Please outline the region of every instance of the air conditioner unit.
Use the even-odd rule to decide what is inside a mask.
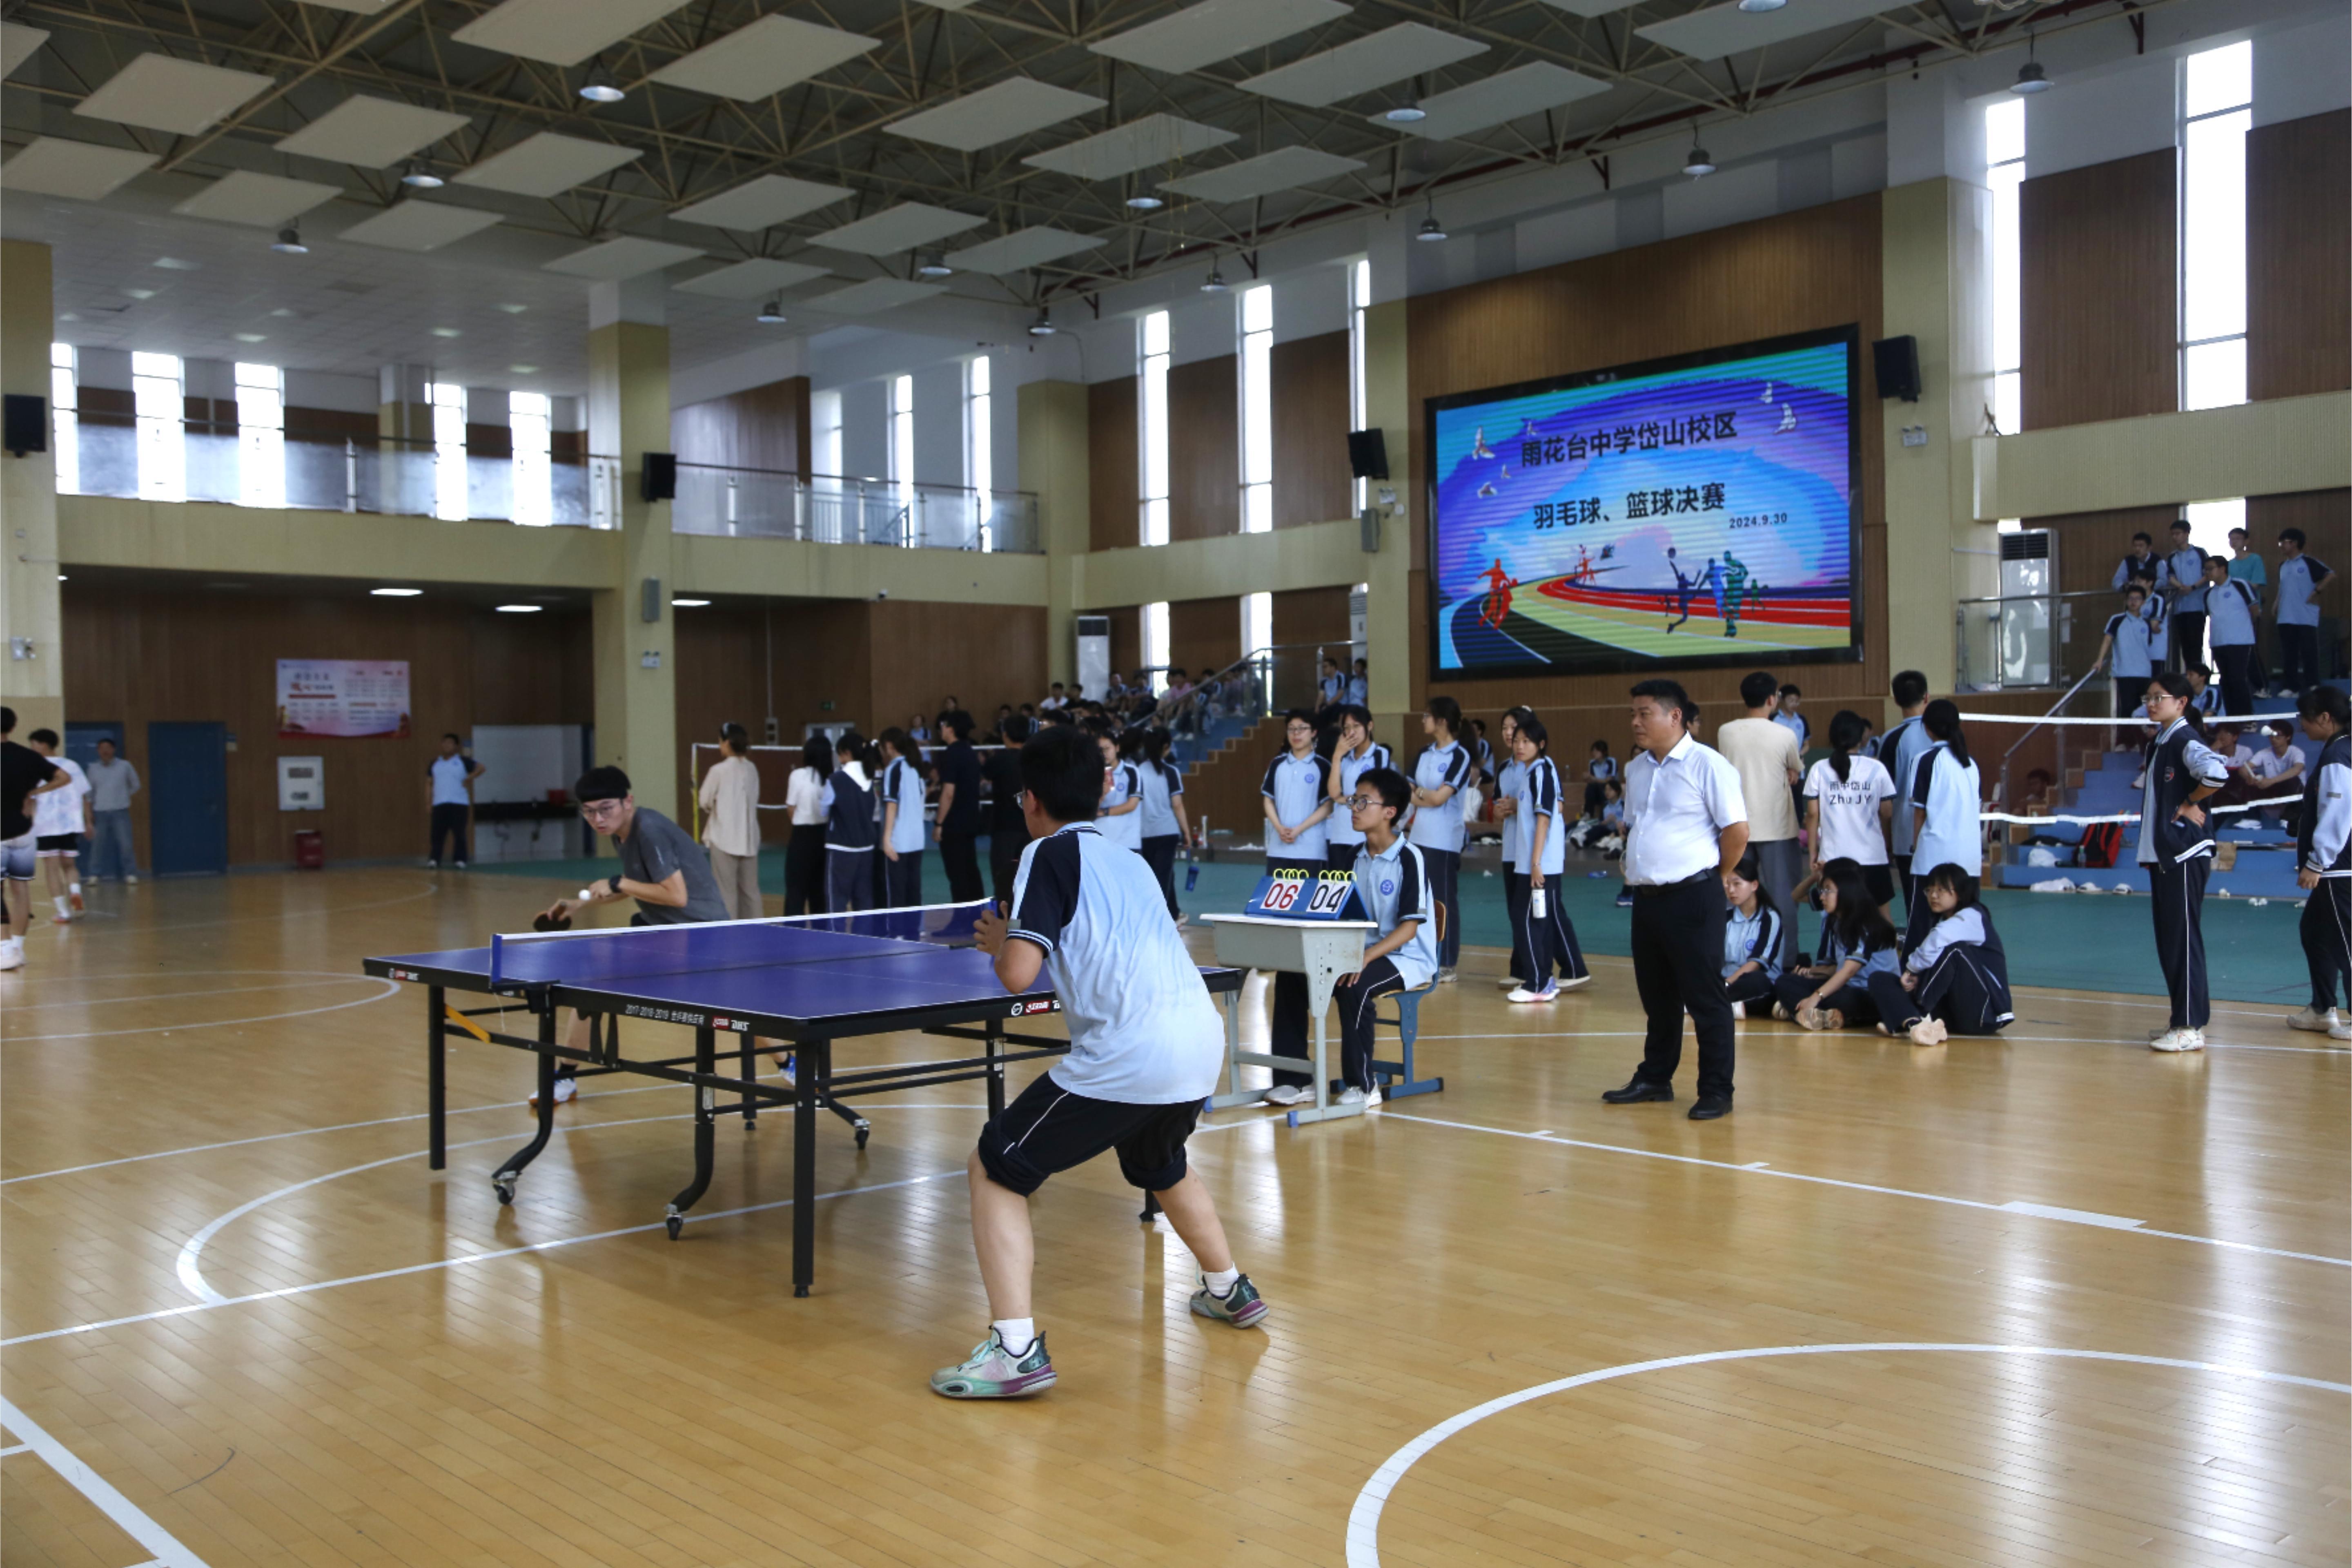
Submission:
[[[1111,665],[1111,621],[1107,616],[1080,616],[1076,618],[1076,671],[1080,694],[1088,699],[1101,701],[1108,692]]]
[[[2000,684],[2005,687],[2050,685],[2053,678],[2053,636],[2057,594],[2056,538],[2051,531],[2031,531],[2000,535],[2000,588],[1998,655]]]

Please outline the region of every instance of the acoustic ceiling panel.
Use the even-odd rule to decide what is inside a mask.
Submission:
[[[1608,90],[1611,84],[1550,64],[1538,61],[1421,100],[1425,118],[1416,122],[1396,123],[1370,115],[1371,123],[1433,140],[1442,140],[1468,133]]]
[[[1609,15],[1630,8],[1641,0],[1544,0],[1545,3],[1573,15],[1589,18]]]
[[[956,269],[991,275],[1001,275],[1038,266],[1098,247],[1102,240],[1047,226],[1034,226],[949,253],[944,259]]]
[[[677,210],[670,216],[678,220],[741,231],[757,231],[794,218],[851,195],[851,190],[770,174]]]
[[[876,256],[895,254],[931,243],[982,224],[987,220],[961,212],[917,203],[906,203],[811,237],[812,243],[827,247]]]
[[[74,108],[77,114],[183,134],[199,133],[273,84],[270,77],[148,53],[134,59]]]
[[[1192,6],[1090,46],[1093,52],[1171,74],[1192,71],[1347,16],[1351,8],[1339,0],[1203,0]]]
[[[1307,148],[1288,147],[1229,165],[1160,182],[1158,188],[1213,203],[1239,201],[1326,180],[1365,166],[1361,162]]]
[[[173,211],[184,216],[278,228],[341,193],[340,187],[331,184],[238,170],[226,175],[175,205]]]
[[[551,197],[641,156],[642,151],[542,131],[455,175],[456,183],[530,196]]]
[[[682,5],[685,0],[507,0],[451,34],[456,42],[565,67],[575,66]]]
[[[677,291],[724,299],[742,300],[768,296],[827,274],[825,268],[803,263],[767,258],[751,258],[719,268],[673,286]]]
[[[748,102],[762,100],[787,87],[816,76],[880,46],[878,39],[778,15],[767,16],[652,73],[650,79],[672,87]]]
[[[383,169],[447,136],[469,122],[467,115],[382,99],[353,96],[276,144],[278,152],[363,168]]]
[[[1910,0],[1804,0],[1775,11],[1754,13],[1740,11],[1736,0],[1635,28],[1640,36],[1698,60],[1712,60],[1851,24],[1904,7]]]
[[[593,279],[614,280],[635,277],[703,256],[704,252],[695,247],[626,236],[590,247],[545,263],[542,269]]]
[[[48,31],[15,23],[0,22],[0,77],[10,75],[37,51],[50,35]]]
[[[1450,65],[1486,51],[1488,46],[1413,22],[1403,22],[1239,83],[1244,89],[1306,106],[1320,107]]]
[[[156,161],[155,154],[50,137],[37,138],[0,170],[0,189],[92,201],[100,200]]]
[[[860,315],[875,313],[945,292],[946,286],[884,277],[857,283],[803,300],[808,308],[834,314]]]
[[[499,214],[409,198],[342,231],[337,237],[341,240],[409,252],[427,252],[499,223]]]
[[[971,153],[1104,107],[1103,99],[1022,78],[1014,78],[885,126],[889,133]]]
[[[1023,159],[1024,164],[1091,182],[1117,178],[1147,168],[1171,163],[1183,157],[1238,140],[1237,133],[1164,114],[1153,114],[1093,136]]]

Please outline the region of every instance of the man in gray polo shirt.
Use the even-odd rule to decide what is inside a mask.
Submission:
[[[93,881],[105,879],[110,874],[128,883],[137,883],[135,849],[130,812],[131,797],[143,786],[135,767],[118,754],[114,739],[103,735],[96,742],[97,759],[84,770],[91,790],[89,801],[94,828],[91,875]]]

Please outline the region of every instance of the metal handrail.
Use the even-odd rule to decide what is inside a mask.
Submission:
[[[701,463],[680,460],[677,466],[680,468],[756,475],[791,480],[803,485],[872,486],[885,489],[957,493],[999,497],[1035,497],[1035,492],[993,486],[985,492],[972,486],[941,484],[926,481],[902,481],[878,476],[804,473],[797,469],[773,469],[741,464]]]
[[[2039,730],[2047,727],[2046,721],[2055,717],[2099,672],[2095,666],[2076,680],[2035,722],[2025,729],[2004,752],[2001,761],[2000,784],[1999,803],[2004,809],[2012,808],[2014,798],[2011,786],[2012,760],[2016,752]]]

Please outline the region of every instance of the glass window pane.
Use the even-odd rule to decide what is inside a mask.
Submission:
[[[70,371],[76,367],[75,349],[72,345],[59,342],[53,342],[51,350],[51,365]]]
[[[132,355],[132,370],[134,376],[153,376],[167,377],[176,381],[181,377],[181,363],[177,356],[157,353],[134,352]]]
[[[1992,405],[1998,429],[2004,434],[2016,434],[2022,429],[2021,411],[2021,374],[2011,371],[1997,374],[1994,379]]]
[[[990,361],[984,356],[970,361],[970,391],[975,395],[984,395],[992,392]]]
[[[2009,370],[2021,365],[2021,239],[2019,223],[2019,190],[2023,175],[2023,164],[2013,163],[1988,172],[1992,196],[1992,285],[1995,369]]]
[[[2240,333],[2246,330],[2244,137],[2250,125],[2250,111],[2242,110],[2190,123],[2185,128],[2182,161],[2182,331],[2185,342]]]
[[[2011,95],[1989,105],[1984,115],[1987,142],[1986,159],[1989,165],[2023,159],[2025,153],[2025,100]]]
[[[1244,533],[1258,533],[1271,531],[1273,527],[1271,484],[1258,483],[1244,488],[1242,525]]]
[[[51,401],[54,410],[71,411],[78,406],[76,374],[70,367],[53,368],[51,381]]]
[[[2184,510],[2191,525],[2191,542],[2208,552],[2228,558],[2231,554],[2229,534],[2231,530],[2245,528],[2245,501],[2243,497],[2189,504]]]
[[[1139,403],[1141,428],[1141,489],[1144,499],[1165,498],[1169,488],[1167,441],[1168,421],[1167,395],[1167,361],[1165,356],[1154,356],[1147,362],[1142,374]]]
[[[1160,311],[1147,315],[1142,321],[1142,353],[1146,355],[1164,354],[1170,352],[1170,331],[1168,312]]]
[[[1243,355],[1244,462],[1242,478],[1246,484],[1270,482],[1273,469],[1273,444],[1271,427],[1270,333],[1257,333],[1245,339]]]
[[[1169,542],[1169,503],[1164,498],[1145,500],[1141,507],[1140,543],[1144,545],[1160,545]]]
[[[2250,104],[2252,98],[2252,47],[2250,40],[2189,56],[2185,61],[2183,103],[2185,116],[2193,117]]]
[[[1242,291],[1242,327],[1245,332],[1269,331],[1274,325],[1272,291],[1269,286],[1261,285]]]
[[[2182,407],[2190,410],[2241,405],[2246,401],[2246,366],[2245,340],[2242,337],[2187,348],[2184,353]]]

